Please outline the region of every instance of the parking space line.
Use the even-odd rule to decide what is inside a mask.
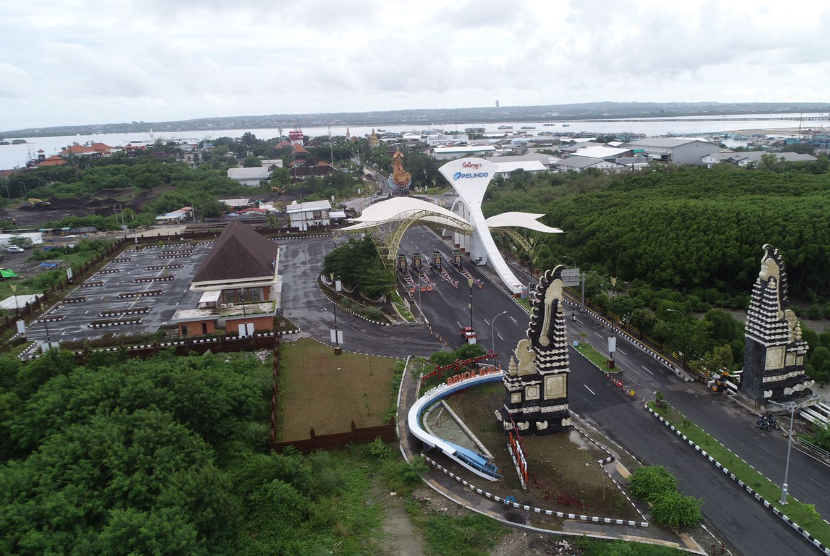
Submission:
[[[654,373],[648,369],[648,368],[643,365],[641,365],[642,368],[650,374],[652,374],[653,375]]]
[[[594,332],[595,334],[601,338],[603,338],[603,336],[595,331]]]

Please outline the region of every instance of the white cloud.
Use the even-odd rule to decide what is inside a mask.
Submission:
[[[33,3],[22,0],[0,2],[0,129],[97,122],[182,119],[225,115],[402,109],[492,105],[496,97],[505,105],[581,102],[604,100],[669,101],[826,101],[830,70],[830,50],[823,35],[830,26],[830,10],[821,2],[791,5],[766,1],[671,3],[646,0],[623,5],[608,1],[551,2],[544,0],[510,3],[493,0],[430,0],[402,4],[372,1],[305,0],[300,2],[188,0],[101,4],[76,0]]]

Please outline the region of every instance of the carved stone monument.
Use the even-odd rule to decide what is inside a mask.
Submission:
[[[547,270],[533,292],[533,307],[526,339],[519,341],[515,353],[515,358],[511,359],[503,380],[506,389],[504,405],[497,413],[505,430],[512,430],[511,417],[522,434],[534,434],[543,435],[568,430],[570,425],[570,415],[568,403],[568,387],[569,361],[563,304],[563,281],[561,277],[564,266],[559,265],[553,271]]]
[[[794,312],[789,308],[787,276],[783,259],[778,251],[767,244],[763,246],[765,253],[761,261],[761,270],[753,288],[746,324],[746,345],[743,371],[738,391],[757,406],[764,406],[767,401],[784,402],[809,396],[812,392],[809,388],[815,383],[805,375],[804,359],[809,345],[801,338],[801,326]]]

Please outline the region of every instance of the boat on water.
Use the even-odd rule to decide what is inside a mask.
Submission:
[[[513,128],[513,126],[512,126],[503,125],[498,127],[499,130],[512,130]]]
[[[554,123],[547,123],[543,124],[543,126],[556,126],[556,124]]]
[[[386,131],[385,129],[379,128],[376,131],[379,133],[385,133]]]
[[[562,127],[570,127],[570,124],[564,123],[566,124],[562,124]]]
[[[534,130],[537,128],[533,126],[523,126],[519,129],[526,130]]]

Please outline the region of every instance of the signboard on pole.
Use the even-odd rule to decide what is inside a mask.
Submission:
[[[331,343],[338,345],[343,345],[343,332],[339,330],[330,329],[330,339]]]
[[[17,332],[22,335],[25,335],[26,326],[25,325],[25,321],[22,319],[16,321]]]
[[[608,351],[612,356],[614,352],[616,347],[616,338],[612,336],[608,338]]]
[[[578,268],[570,268],[562,270],[561,276],[564,286],[575,286],[579,285],[581,280],[580,269]]]

